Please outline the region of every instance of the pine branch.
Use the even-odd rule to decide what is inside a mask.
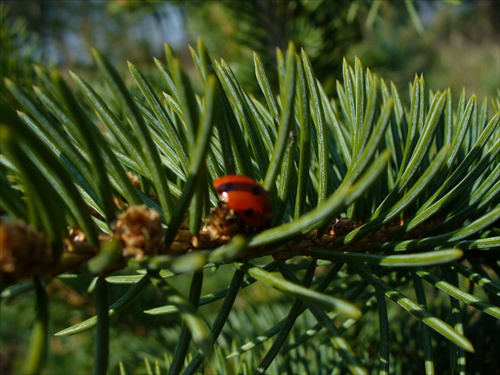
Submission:
[[[76,268],[99,277],[99,321],[96,316],[55,334],[61,336],[77,334],[98,325],[97,348],[106,348],[110,321],[104,317],[117,315],[151,284],[160,289],[168,304],[145,311],[149,314],[181,314],[185,323],[172,350],[173,372],[195,373],[208,357],[216,368],[228,370],[230,360],[243,367],[241,354],[249,349],[261,352],[262,361],[250,360],[252,370],[279,368],[281,359],[306,350],[309,339],[341,354],[338,364],[355,371],[369,371],[370,365],[356,348],[348,328],[354,326],[366,335],[373,333],[364,321],[372,311],[383,328],[369,339],[380,345],[380,371],[387,371],[407,362],[399,356],[394,364],[388,309],[403,307],[402,319],[417,318],[422,342],[411,337],[412,343],[424,347],[426,369],[438,368],[433,331],[455,346],[457,366],[461,369],[478,339],[467,314],[471,308],[498,321],[498,269],[500,190],[500,116],[498,103],[478,109],[475,95],[468,99],[463,92],[455,109],[450,91],[427,93],[423,77],[414,78],[409,108],[403,104],[394,85],[389,86],[356,61],[352,68],[344,60],[342,82],[337,82],[337,100],[327,96],[305,52],[297,53],[293,45],[276,55],[280,89],[274,91],[261,58],[254,54],[256,79],[263,95],[262,101],[248,94],[224,61],[212,63],[201,41],[191,52],[203,87],[196,93],[179,61],[167,45],[165,62],[155,61],[163,92],[159,92],[132,63],[128,67],[141,96],[136,97],[101,53],[93,51],[97,66],[110,87],[115,104],[76,74],[70,74],[85,101],[80,101],[59,74],[36,69],[43,85],[27,93],[12,81],[4,81],[19,111],[2,102],[0,177],[2,182],[1,265],[2,299],[26,292],[22,282],[31,279],[39,292],[42,278],[48,281]],[[228,322],[236,296],[248,285],[268,285],[296,301],[288,306],[289,319],[271,323],[263,330],[266,340],[245,337],[255,344],[221,354],[222,347],[212,347]],[[211,182],[222,175],[236,173],[254,177],[269,193],[273,213],[271,225],[258,228],[248,226],[231,206],[220,203]],[[230,285],[215,292],[202,295],[203,268],[221,268],[231,264],[237,267]],[[184,296],[168,280],[195,271],[189,297]],[[211,328],[196,308],[224,299]],[[128,285],[128,292],[108,306],[104,287],[114,284]],[[434,304],[422,280],[436,288],[444,315],[430,313]],[[95,372],[102,372],[107,366],[106,350],[97,350]],[[33,368],[41,367],[43,352],[32,351]],[[260,328],[258,307],[250,319],[250,325]],[[461,290],[464,281],[476,287],[467,293]],[[454,327],[445,321],[447,311],[454,317]],[[287,344],[297,328],[297,345]],[[397,303],[385,305],[385,296]],[[487,330],[483,340],[492,339]],[[482,317],[477,324],[489,324]],[[224,358],[235,350],[240,354]]]

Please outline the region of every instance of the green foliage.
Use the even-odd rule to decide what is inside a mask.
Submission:
[[[352,67],[343,61],[342,82],[336,81],[336,100],[329,97],[315,75],[308,55],[290,44],[285,54],[277,52],[278,89],[274,92],[265,63],[255,54],[255,74],[264,99],[258,100],[246,92],[225,61],[212,62],[202,43],[191,51],[203,89],[195,93],[179,61],[166,45],[166,63],[155,60],[162,93],[131,63],[128,67],[142,97],[134,97],[112,65],[96,50],[93,55],[100,72],[110,88],[112,99],[98,93],[81,77],[71,74],[78,93],[70,88],[58,73],[36,69],[42,85],[27,93],[11,80],[4,81],[20,112],[16,112],[2,101],[0,178],[2,183],[1,209],[6,218],[17,218],[46,233],[55,264],[65,259],[60,252],[67,228],[80,228],[97,256],[79,263],[80,277],[96,276],[96,316],[55,333],[60,337],[82,334],[96,326],[94,372],[100,375],[109,364],[110,328],[119,323],[121,313],[147,291],[155,287],[165,301],[143,309],[146,314],[183,318],[168,329],[165,361],[157,354],[145,356],[148,372],[159,371],[194,373],[203,368],[217,373],[257,371],[321,373],[335,369],[364,374],[370,371],[415,373],[434,370],[494,372],[498,342],[495,337],[500,319],[498,266],[500,198],[500,100],[478,104],[475,95],[468,99],[463,92],[454,108],[451,91],[427,92],[423,77],[416,77],[412,85],[410,106],[404,105],[395,86],[366,71],[358,59]],[[196,245],[193,239],[203,235],[203,220],[218,200],[210,181],[229,172],[254,176],[269,191],[273,202],[273,225],[259,233],[234,237],[228,244]],[[164,244],[155,253],[130,261],[120,273],[122,244],[115,239],[103,241],[103,235],[115,232],[119,213],[140,203],[160,212],[165,231]],[[41,279],[59,275],[48,273],[33,277],[38,307],[28,371],[38,373],[46,356],[41,347],[47,338],[47,299]],[[234,307],[238,296],[257,287],[264,294],[271,286],[279,297],[261,300],[244,313]],[[12,298],[27,291],[2,275],[2,296]],[[210,272],[228,278],[227,284],[217,287],[203,285]],[[187,252],[172,251],[189,232]],[[127,288],[121,296],[109,298],[115,283]],[[133,363],[120,366],[123,373],[138,366]],[[125,172],[139,177],[133,184]],[[13,246],[4,239],[1,246]]]
[[[14,21],[10,19],[8,6],[4,4],[0,4],[0,44],[2,52],[0,55],[0,77],[9,77],[24,86],[29,86],[34,83],[35,76],[32,64],[36,63],[40,63],[44,61],[43,57],[37,47],[39,41],[35,34],[28,32],[28,24],[26,20],[22,18],[18,18]],[[0,83],[0,95],[5,99],[10,99],[8,92],[2,79]]]
[[[327,90],[333,88],[335,74],[340,72],[340,62],[349,44],[359,40],[360,36],[360,26],[353,24],[348,27],[347,14],[351,1],[322,2],[290,1],[250,2],[245,1],[225,2],[202,1],[198,4],[187,5],[189,15],[187,25],[193,35],[211,35],[206,42],[212,52],[217,56],[222,56],[229,61],[242,85],[258,91],[251,67],[246,63],[254,51],[258,54],[267,70],[268,75],[273,88],[278,88],[278,72],[274,63],[276,59],[276,48],[285,48],[289,41],[304,49],[311,60],[319,77],[325,77]],[[226,27],[219,27],[222,23]]]
[[[223,57],[231,63],[236,75],[243,86],[256,92],[260,90],[255,84],[251,67],[246,63],[254,51],[258,53],[266,70],[273,88],[278,88],[278,72],[274,64],[276,58],[277,48],[285,49],[289,42],[293,42],[297,47],[306,51],[317,76],[321,78],[324,90],[329,94],[334,93],[336,77],[341,74],[342,66],[341,62],[351,46],[361,41],[364,27],[371,27],[375,19],[379,18],[380,9],[390,8],[395,12],[403,11],[405,21],[413,25],[419,32],[423,32],[423,28],[417,15],[413,1],[397,2],[376,2],[361,0],[313,1],[301,0],[259,1],[237,1],[225,2],[202,1],[183,3],[188,13],[187,22],[188,31],[196,38],[203,37],[214,55]]]

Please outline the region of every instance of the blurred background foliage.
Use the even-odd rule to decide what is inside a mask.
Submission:
[[[424,73],[429,88],[437,90],[449,87],[457,93],[464,87],[469,95],[474,91],[479,98],[495,95],[500,87],[500,25],[498,21],[500,2],[483,0],[398,2],[357,0],[322,1],[235,1],[227,2],[196,0],[148,1],[125,0],[108,2],[51,0],[23,1],[9,0],[0,5],[0,74],[26,87],[37,83],[32,65],[55,66],[61,71],[72,70],[82,74],[92,83],[94,68],[89,47],[101,49],[118,68],[127,69],[126,60],[132,61],[144,71],[153,63],[152,56],[163,56],[163,42],[168,42],[183,61],[186,69],[194,68],[187,45],[202,37],[213,58],[223,57],[234,70],[238,78],[250,91],[255,84],[251,51],[256,51],[264,62],[269,73],[275,68],[276,46],[284,50],[289,40],[306,51],[312,62],[317,76],[327,90],[332,90],[341,73],[342,58],[346,56],[351,63],[356,55],[374,72],[402,88],[417,74]],[[176,345],[176,335],[161,327],[176,326],[179,322],[164,316],[157,318],[143,315],[143,309],[160,305],[161,295],[153,292],[145,294],[112,324],[110,370],[115,372],[120,360],[131,361],[125,365],[130,373],[144,369],[140,362],[146,353],[153,359],[158,359]],[[28,341],[29,330],[33,315],[32,296],[26,293],[11,304],[8,299],[2,302],[1,317],[0,373],[9,373],[14,365],[12,361],[21,361],[24,350],[19,343]],[[78,322],[95,313],[94,299],[87,294],[88,281],[65,279],[55,281],[49,286],[52,332]],[[92,369],[93,332],[67,338],[51,337],[52,353],[45,373],[62,373],[69,368]],[[267,298],[276,298],[273,293],[261,295],[248,290],[248,300],[239,300],[236,310],[244,314],[251,300],[253,305]],[[227,284],[227,280],[211,278],[206,285],[208,291]],[[399,344],[401,352],[410,349],[401,338],[413,336],[405,332],[393,342]],[[9,101],[2,78],[0,84],[0,96]],[[113,301],[121,293],[118,286],[110,297]],[[361,342],[369,345],[373,337],[365,337]],[[414,328],[405,321],[401,325],[410,331]],[[271,311],[267,314],[273,319],[278,313]],[[251,329],[251,326],[239,327],[233,329]],[[177,287],[183,291],[181,281]],[[250,333],[241,336],[253,337]]]
[[[336,81],[340,76],[341,61],[345,56],[351,64],[356,56],[376,74],[394,82],[399,87],[413,81],[414,75],[425,72],[426,83],[432,90],[442,90],[448,87],[455,92],[465,87],[469,95],[474,91],[479,98],[494,95],[500,84],[499,14],[500,2],[493,0],[385,1],[351,0],[321,1],[291,0],[281,1],[248,1],[174,0],[152,1],[145,0],[97,1],[74,1],[54,0],[20,1],[6,0],[7,12],[2,9],[2,75],[15,78],[24,73],[30,84],[29,70],[17,72],[21,67],[5,63],[19,57],[24,67],[35,61],[54,64],[62,70],[70,69],[77,72],[94,69],[90,52],[90,46],[105,51],[111,62],[125,69],[123,61],[128,60],[142,68],[153,64],[151,56],[163,56],[163,42],[170,43],[187,68],[194,69],[187,44],[194,45],[198,38],[203,39],[213,58],[224,58],[231,66],[240,82],[254,88],[252,53],[256,51],[270,71],[275,68],[276,48],[286,49],[289,39],[308,54],[318,77],[327,91],[332,92]],[[277,84],[276,71],[271,80]]]

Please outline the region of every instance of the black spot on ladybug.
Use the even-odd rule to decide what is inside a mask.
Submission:
[[[262,188],[261,188],[257,186],[253,187],[252,188],[252,194],[255,195],[262,195]]]
[[[250,217],[254,215],[254,210],[250,208],[246,210],[245,209],[244,214],[245,216]]]

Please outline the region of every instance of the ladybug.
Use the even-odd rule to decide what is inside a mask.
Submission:
[[[267,191],[253,179],[249,177],[241,175],[227,175],[213,181],[213,185],[221,197],[222,201],[227,204],[244,223],[249,226],[255,228],[261,228],[267,224],[272,214],[271,203],[270,197]]]

